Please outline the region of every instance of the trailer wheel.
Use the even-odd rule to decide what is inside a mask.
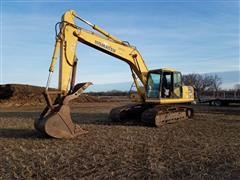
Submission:
[[[211,106],[215,105],[214,101],[209,101],[209,106]]]
[[[214,102],[215,106],[222,106],[222,101],[220,100],[215,100]]]

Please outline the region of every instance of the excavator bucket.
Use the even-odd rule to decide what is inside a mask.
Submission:
[[[49,95],[45,92],[45,98],[48,104],[41,114],[39,119],[36,119],[35,124],[34,122],[35,129],[51,137],[56,138],[64,138],[66,139],[73,138],[79,135],[86,133],[87,131],[82,129],[80,126],[72,121],[70,109],[69,104],[70,101],[80,96],[86,88],[92,84],[92,83],[89,82],[85,83],[80,83],[75,86],[73,91],[72,93],[61,98],[60,101],[58,99],[58,103],[54,103],[52,106],[51,103]]]

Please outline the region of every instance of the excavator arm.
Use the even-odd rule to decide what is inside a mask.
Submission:
[[[52,137],[59,138],[72,138],[78,135],[87,132],[72,121],[70,111],[69,102],[82,94],[83,92],[91,83],[80,83],[75,85],[75,79],[77,63],[76,50],[78,42],[82,43],[114,57],[129,64],[138,93],[142,100],[145,101],[147,78],[148,69],[139,51],[133,46],[111,35],[99,27],[87,21],[76,15],[74,11],[71,10],[64,13],[61,22],[56,24],[56,42],[49,70],[49,75],[44,95],[47,105],[41,114],[39,119],[36,119],[34,125],[37,130]],[[49,90],[50,81],[57,59],[59,59],[59,74],[58,87],[57,91]],[[90,26],[95,32],[89,31],[80,27],[75,24],[75,19],[78,19]],[[53,102],[51,96],[54,95],[56,97]],[[57,34],[57,27],[59,24],[59,31]],[[138,82],[138,78],[142,84],[141,86]],[[140,87],[144,85],[144,89]]]
[[[99,27],[79,17],[74,11],[70,10],[63,15],[61,22],[57,23],[56,28],[59,24],[59,33],[56,29],[56,41],[53,55],[49,71],[49,75],[46,88],[44,95],[47,105],[41,114],[39,119],[35,121],[35,128],[41,132],[55,138],[72,138],[77,136],[86,132],[77,124],[72,122],[69,103],[74,99],[80,96],[83,92],[92,83],[88,82],[75,84],[75,80],[77,64],[76,48],[79,42],[91,47],[125,62],[129,65],[138,94],[142,101],[140,104],[132,104],[125,106],[113,108],[110,113],[110,119],[114,121],[121,121],[130,117],[134,116],[141,117],[142,122],[149,122],[159,127],[164,124],[187,119],[191,117],[193,113],[192,109],[187,107],[169,106],[162,107],[163,104],[171,104],[193,102],[193,87],[181,86],[181,74],[174,70],[166,69],[159,69],[149,71],[141,55],[138,50],[127,42],[118,39]],[[59,59],[59,74],[58,87],[57,91],[49,90],[50,79],[55,67],[57,59]],[[94,31],[87,30],[80,27],[75,24],[76,18],[90,26]],[[51,95],[55,95],[55,101],[51,100]],[[169,77],[164,86],[165,77]],[[162,92],[170,92],[167,95]],[[138,83],[140,79],[141,84]]]
[[[74,11],[70,10],[65,13],[62,18],[62,21],[58,23],[60,27],[59,33],[57,34],[55,47],[51,64],[49,69],[50,75],[54,71],[54,67],[56,62],[58,53],[60,48],[60,57],[59,80],[58,89],[64,94],[68,93],[73,87],[74,82],[71,80],[75,79],[74,77],[74,68],[77,62],[76,54],[76,49],[78,42],[82,43],[121,60],[129,64],[135,84],[137,88],[137,92],[144,102],[145,94],[145,88],[140,88],[140,84],[138,83],[137,79],[139,79],[144,87],[146,86],[147,76],[148,69],[141,55],[137,49],[133,46],[126,42],[122,41],[115,37],[111,35],[99,27],[77,16]],[[96,32],[89,31],[80,27],[75,24],[75,19],[78,19],[89,25]],[[47,88],[49,84],[49,80],[47,86]]]

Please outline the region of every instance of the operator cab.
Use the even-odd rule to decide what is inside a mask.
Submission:
[[[173,99],[182,98],[182,77],[181,73],[176,71],[173,69],[159,69],[155,70],[152,70],[148,72],[147,81],[147,88],[146,90],[147,94],[147,99]]]

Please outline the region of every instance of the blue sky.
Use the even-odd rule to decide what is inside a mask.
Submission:
[[[201,73],[231,71],[239,71],[239,1],[233,1],[185,1],[89,1],[57,1],[25,0],[21,1],[1,0],[1,56],[0,83],[21,83],[45,86],[48,74],[48,70],[54,46],[55,37],[54,26],[60,19],[62,14],[69,9],[73,9],[82,17],[103,28],[120,39],[129,41],[130,43],[138,48],[144,58],[146,63],[150,69],[165,67],[171,67],[180,71],[185,74],[190,73]],[[80,82],[85,81],[90,81],[96,84],[132,81],[128,65],[121,61],[79,43],[77,53],[79,59],[77,80]],[[52,85],[56,86],[57,71],[55,73]],[[77,21],[77,25],[87,28],[83,23]]]

